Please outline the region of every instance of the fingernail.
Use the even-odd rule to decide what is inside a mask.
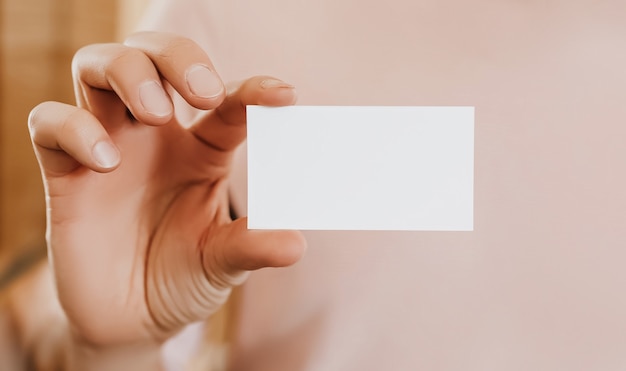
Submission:
[[[205,66],[197,64],[189,68],[186,73],[186,78],[190,91],[195,95],[202,98],[214,98],[224,93],[224,87],[222,82],[218,75]]]
[[[119,163],[120,159],[120,155],[118,151],[110,142],[106,141],[98,141],[94,146],[92,150],[92,154],[97,163],[104,168],[111,168],[115,166]]]
[[[172,111],[171,101],[161,85],[156,81],[148,81],[141,84],[139,88],[139,94],[141,103],[145,110],[150,114],[159,117],[163,117],[169,115]]]
[[[260,82],[260,86],[265,89],[274,88],[288,88],[292,89],[295,88],[294,86],[277,79],[265,79]]]

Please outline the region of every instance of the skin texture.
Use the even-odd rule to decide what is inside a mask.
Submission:
[[[252,104],[275,106],[294,104],[296,97],[293,87],[277,79],[265,76],[252,77],[227,90],[216,73],[208,56],[190,40],[163,33],[141,33],[130,36],[123,44],[103,44],[88,46],[78,52],[73,63],[77,107],[48,101],[35,108],[29,117],[29,127],[44,179],[47,199],[49,257],[59,299],[70,326],[73,339],[98,351],[131,344],[135,347],[158,345],[189,323],[207,318],[223,304],[233,286],[243,283],[249,270],[292,265],[303,255],[306,244],[299,231],[247,231],[245,218],[231,221],[228,211],[228,181],[233,151],[245,138],[245,106]],[[204,111],[192,122],[180,122],[176,117],[170,94],[178,94],[191,106]]]

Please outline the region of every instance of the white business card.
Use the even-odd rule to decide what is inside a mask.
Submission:
[[[308,106],[271,107],[247,106],[248,148],[248,228],[253,229],[347,230],[407,230],[468,231],[473,229],[474,107]]]

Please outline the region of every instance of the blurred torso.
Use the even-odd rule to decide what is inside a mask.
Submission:
[[[626,144],[626,3],[619,1],[377,1],[322,0],[311,2],[281,0],[262,2],[242,1],[197,1],[195,18],[202,19],[203,35],[188,26],[179,27],[204,45],[226,82],[258,74],[274,75],[297,86],[300,104],[341,105],[470,105],[476,107],[475,152],[475,232],[306,232],[309,247],[305,259],[290,269],[256,271],[243,289],[233,356],[235,370],[590,370],[621,370],[626,368],[626,271],[622,267],[626,243]],[[233,202],[240,216],[246,213],[244,148],[239,154],[233,181]],[[176,13],[164,24],[176,30]]]

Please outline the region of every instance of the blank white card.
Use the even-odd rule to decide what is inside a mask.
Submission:
[[[474,107],[291,106],[278,108],[247,106],[248,147],[248,228],[253,229],[355,230],[446,230],[467,231],[473,229]]]

